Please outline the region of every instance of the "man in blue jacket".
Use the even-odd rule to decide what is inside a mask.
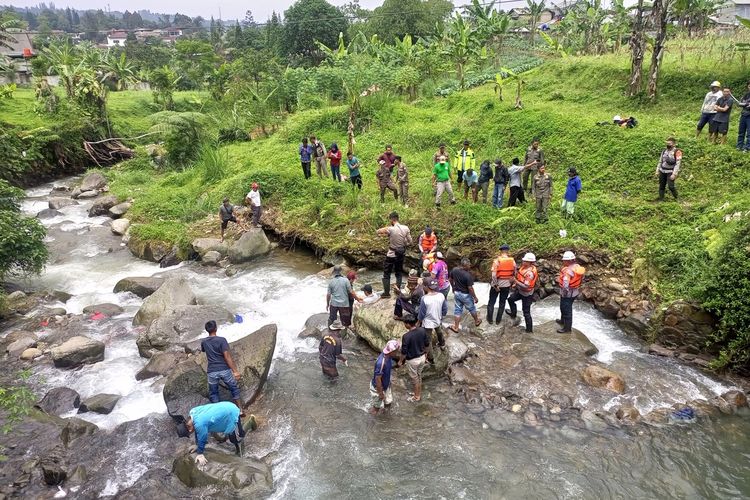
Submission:
[[[216,432],[222,433],[235,445],[236,453],[240,456],[240,444],[244,438],[245,434],[239,415],[240,411],[236,404],[229,402],[219,402],[199,406],[192,409],[186,422],[177,425],[178,437],[186,437],[195,432],[196,445],[190,447],[190,452],[197,452],[195,462],[200,466],[206,465],[207,460],[203,454],[208,440],[209,433]]]

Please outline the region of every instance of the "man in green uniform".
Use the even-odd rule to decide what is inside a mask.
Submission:
[[[535,218],[537,223],[546,223],[548,220],[548,209],[552,195],[552,179],[550,175],[546,173],[544,164],[541,164],[538,168],[538,172],[533,179],[532,190],[532,196],[534,196],[536,203],[536,209]]]

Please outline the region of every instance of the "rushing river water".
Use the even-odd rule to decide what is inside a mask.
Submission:
[[[415,405],[407,403],[401,377],[394,384],[395,405],[390,415],[375,418],[366,413],[374,354],[357,341],[345,345],[351,366],[341,368],[341,379],[332,384],[321,377],[315,341],[296,338],[308,316],[324,311],[326,282],[312,256],[278,250],[228,278],[219,270],[188,263],[165,271],[154,264],[135,259],[109,230],[107,217],[87,217],[89,203],[61,208],[63,215],[44,220],[51,259],[43,275],[25,284],[33,288],[66,291],[74,296],[60,307],[77,314],[87,305],[109,302],[121,305],[125,313],[105,322],[90,322],[81,333],[106,342],[105,361],[74,371],[57,370],[44,363],[36,366],[32,380],[40,394],[50,387],[69,386],[85,397],[104,392],[123,395],[111,415],[79,414],[104,429],[154,413],[166,415],[159,380],[136,381],[134,375],[147,361],[138,356],[131,320],[142,301],[129,293],[112,294],[115,283],[124,276],[185,275],[201,303],[217,303],[244,317],[244,323],[220,326],[220,334],[233,341],[268,323],[277,323],[279,331],[275,360],[263,397],[256,405],[262,425],[249,439],[248,453],[272,459],[276,498],[740,498],[750,496],[750,420],[745,416],[726,416],[699,419],[696,423],[586,431],[569,427],[524,427],[516,432],[494,432],[457,397],[446,382],[427,382],[425,402]],[[585,303],[576,305],[575,326],[584,332],[599,349],[598,359],[624,375],[630,390],[598,409],[606,409],[628,402],[643,412],[695,399],[710,399],[730,387],[674,361],[643,354],[639,346]],[[102,493],[109,496],[134,483],[154,462],[148,442],[132,442],[127,450],[117,450],[124,462]],[[32,216],[46,207],[52,184],[30,190],[22,209]],[[557,317],[556,303],[542,302],[532,311],[538,324]],[[486,285],[479,285],[479,295],[486,301]]]

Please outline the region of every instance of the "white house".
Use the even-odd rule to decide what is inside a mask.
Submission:
[[[738,25],[739,23],[736,18],[736,16],[743,18],[750,19],[750,0],[727,0],[723,7],[719,11],[716,16],[711,18],[718,24],[730,25]]]
[[[128,34],[127,31],[119,30],[113,30],[108,33],[107,38],[107,47],[125,46]]]

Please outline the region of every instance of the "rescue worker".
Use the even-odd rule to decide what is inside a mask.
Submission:
[[[537,224],[548,222],[548,210],[552,195],[552,185],[553,187],[552,177],[546,173],[546,169],[544,164],[540,164],[538,168],[538,172],[534,177],[532,188],[532,195],[535,199],[536,207],[535,219]]]
[[[471,143],[467,140],[464,140],[462,149],[457,152],[455,158],[455,164],[457,175],[457,184],[460,190],[464,174],[468,169],[474,170],[475,166],[475,158],[474,151],[469,147]]]
[[[384,263],[384,271],[382,280],[383,288],[383,293],[381,297],[385,298],[390,297],[390,277],[391,273],[395,274],[397,284],[399,289],[402,287],[402,277],[405,252],[407,247],[412,244],[412,238],[408,227],[399,223],[399,216],[397,212],[392,212],[389,216],[390,225],[377,230],[377,234],[381,236],[388,236],[389,240],[389,244]]]
[[[676,201],[678,197],[675,185],[675,181],[679,173],[681,165],[681,160],[683,155],[681,150],[676,148],[676,140],[671,137],[666,140],[666,147],[661,154],[656,170],[656,175],[659,180],[659,196],[658,201],[664,201],[665,187],[668,187]]]
[[[395,186],[391,176],[391,170],[386,161],[381,159],[379,162],[380,167],[376,174],[380,191],[380,200],[382,204],[384,201],[385,190],[390,190],[393,194],[395,199],[398,200],[398,192],[396,186]]]
[[[560,288],[560,306],[561,318],[555,321],[562,326],[556,331],[559,333],[570,333],[572,329],[573,313],[573,303],[578,296],[585,272],[585,268],[577,264],[575,254],[571,251],[565,251],[562,257],[563,265],[558,278],[558,284]]]
[[[535,265],[536,259],[535,255],[529,252],[525,254],[522,260],[522,265],[517,271],[513,281],[514,291],[508,299],[509,307],[508,313],[510,317],[516,318],[517,314],[516,301],[522,300],[522,310],[525,322],[525,329],[526,333],[533,333],[533,323],[530,311],[531,306],[533,302],[533,295],[538,276],[538,272]]]
[[[524,170],[522,176],[523,190],[528,193],[529,191],[528,182],[529,184],[529,178],[536,175],[538,167],[544,163],[544,154],[540,146],[540,142],[538,138],[534,138],[531,144],[527,149],[524,161]]]
[[[438,241],[436,236],[433,230],[430,226],[426,226],[424,231],[419,237],[418,242],[418,246],[424,260],[426,255],[433,253],[437,251],[437,245]]]
[[[494,260],[491,270],[491,280],[489,292],[489,300],[487,306],[487,320],[489,324],[495,323],[500,324],[510,290],[516,271],[516,264],[514,259],[509,254],[509,244],[504,244],[500,246],[500,255]],[[494,319],[494,304],[499,297],[497,320]]]

